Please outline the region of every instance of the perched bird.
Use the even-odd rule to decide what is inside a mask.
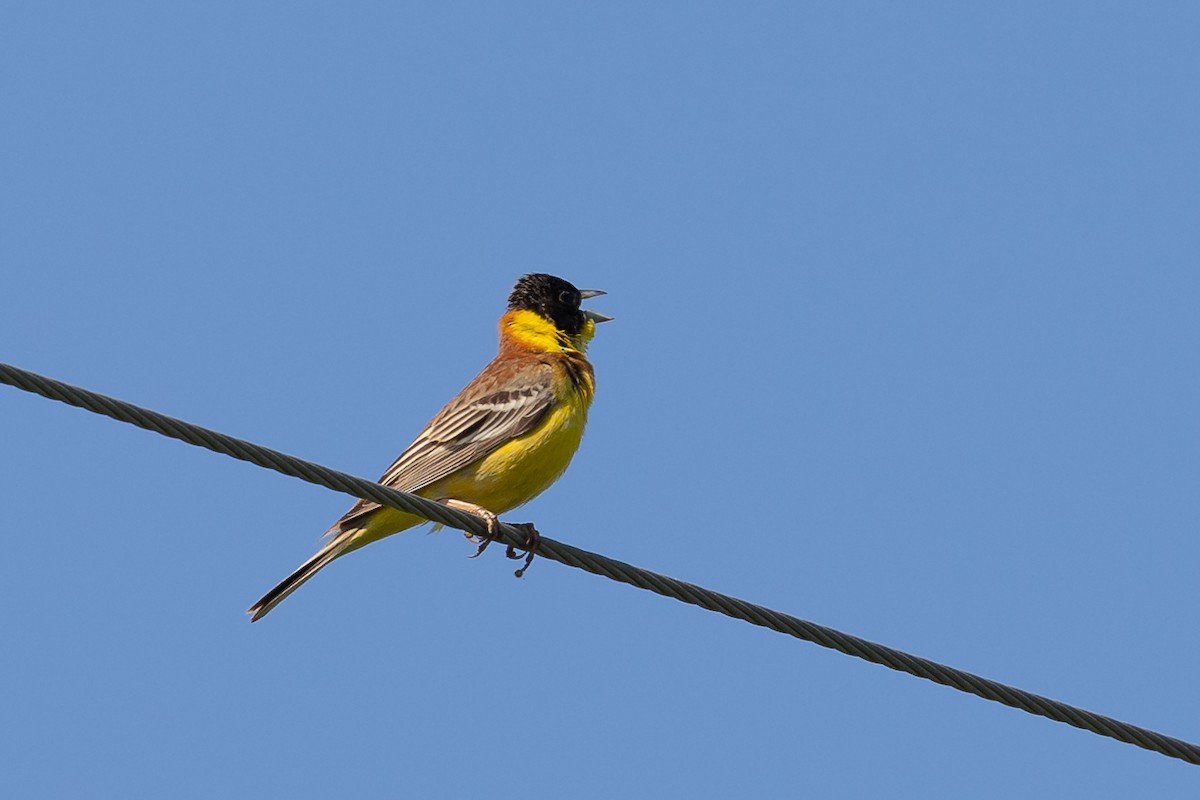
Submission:
[[[594,391],[594,370],[584,355],[598,323],[612,318],[580,307],[583,300],[605,293],[597,290],[580,290],[563,279],[542,273],[521,276],[508,298],[508,309],[499,322],[499,350],[497,356],[427,424],[384,474],[378,483],[483,516],[492,531],[498,515],[525,503],[546,489],[564,472],[580,442]],[[330,539],[321,549],[250,608],[251,622],[258,620],[330,562],[365,545],[427,521],[422,518],[361,499],[324,534]]]

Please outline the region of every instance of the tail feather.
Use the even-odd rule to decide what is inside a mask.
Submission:
[[[352,537],[342,535],[331,541],[314,555],[268,592],[246,611],[251,615],[251,623],[260,619],[324,567],[348,550]]]

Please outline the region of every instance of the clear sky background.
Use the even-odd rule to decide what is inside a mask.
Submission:
[[[543,270],[610,293],[591,305],[613,315],[591,348],[600,390],[577,462],[550,492],[512,515],[556,538],[1184,739],[1200,741],[1198,609],[1200,557],[1200,12],[1193,3],[429,4],[8,4],[0,15],[0,359],[373,479],[495,351],[495,322],[518,275]],[[551,563],[537,561],[523,582],[496,550],[473,562],[459,533],[408,532],[341,560],[253,627],[242,610],[310,554],[349,498],[4,387],[0,391],[0,753],[0,782],[13,797],[939,797],[1196,797],[1200,769]]]

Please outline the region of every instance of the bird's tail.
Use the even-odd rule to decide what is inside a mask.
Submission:
[[[341,555],[350,550],[355,530],[350,530],[335,536],[319,551],[268,592],[246,611],[251,615],[251,622],[256,621],[264,616],[304,583],[314,576],[317,572]]]

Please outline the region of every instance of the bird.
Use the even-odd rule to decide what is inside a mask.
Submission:
[[[379,479],[379,484],[418,495],[484,518],[492,537],[480,540],[477,556],[495,536],[498,516],[536,497],[564,473],[580,443],[595,390],[594,369],[585,355],[598,324],[613,317],[581,307],[582,301],[607,293],[599,290],[581,290],[560,277],[534,272],[518,279],[508,298],[507,309],[499,321],[499,345],[496,357],[433,417]],[[359,500],[325,532],[326,544],[248,609],[254,623],[331,562],[368,544],[424,523],[426,519],[366,500]],[[536,540],[526,543],[531,560]],[[519,558],[510,547],[509,557]]]

